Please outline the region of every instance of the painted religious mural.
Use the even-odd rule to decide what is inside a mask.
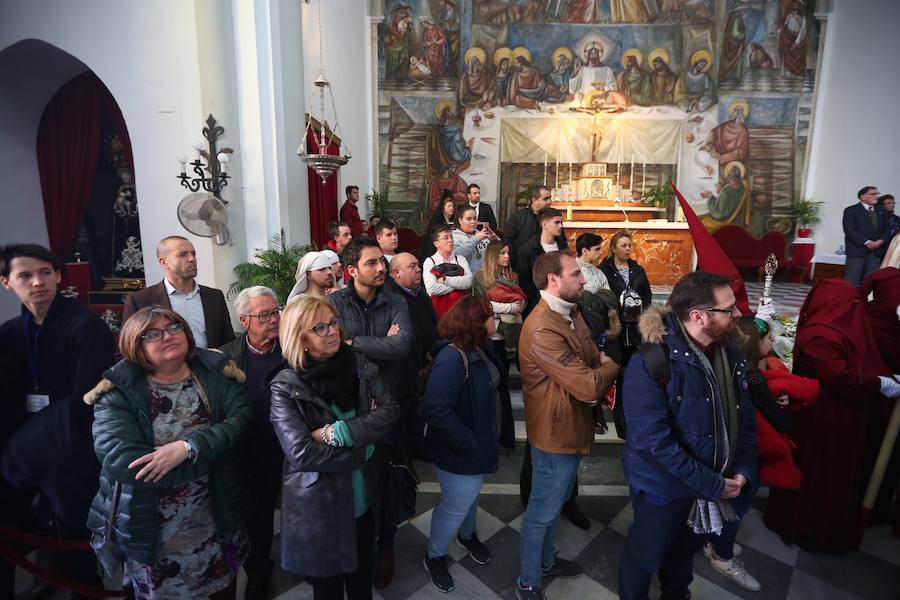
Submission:
[[[378,115],[381,189],[388,194],[389,211],[398,221],[422,231],[445,189],[460,195],[468,183],[477,183],[502,222],[516,209],[515,195],[527,184],[542,181],[559,190],[587,162],[604,163],[623,202],[639,199],[646,190],[672,177],[711,231],[725,224],[739,224],[758,236],[772,230],[790,232],[790,205],[799,192],[810,122],[819,29],[811,3],[798,0],[385,0],[384,19],[378,30]]]

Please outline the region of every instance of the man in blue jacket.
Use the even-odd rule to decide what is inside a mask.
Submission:
[[[636,353],[626,368],[622,400],[628,430],[621,460],[630,487],[634,518],[622,556],[619,571],[619,595],[625,599],[646,599],[652,574],[658,572],[662,598],[690,598],[693,556],[701,547],[706,536],[720,534],[724,523],[738,519],[731,499],[751,497],[756,484],[757,458],[754,411],[746,387],[746,365],[736,344],[741,335],[733,319],[739,315],[727,277],[695,271],[682,277],[674,286],[669,301],[670,312],[652,310],[641,316],[640,327],[644,343],[662,345]],[[653,363],[649,360],[657,349],[662,349]]]

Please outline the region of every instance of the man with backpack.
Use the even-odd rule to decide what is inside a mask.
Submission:
[[[744,486],[756,484],[757,458],[754,409],[747,391],[746,364],[736,343],[741,336],[733,319],[740,315],[735,305],[735,297],[726,276],[694,271],[681,278],[673,288],[669,300],[670,311],[655,308],[641,315],[640,326],[643,343],[625,371],[624,412],[627,431],[622,456],[623,468],[630,487],[634,517],[619,567],[619,594],[624,599],[647,598],[652,574],[657,571],[663,598],[690,598],[693,556],[702,546],[706,536],[720,533],[723,522],[737,518],[727,499],[737,497]]]

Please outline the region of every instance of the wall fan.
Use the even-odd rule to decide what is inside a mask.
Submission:
[[[213,238],[214,243],[218,245],[224,245],[229,242],[230,236],[227,228],[228,216],[224,203],[210,192],[196,192],[187,195],[180,202],[177,209],[177,216],[183,227],[192,234],[202,237]]]

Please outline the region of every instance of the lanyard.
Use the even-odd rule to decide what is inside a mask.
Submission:
[[[38,350],[39,338],[41,330],[39,326],[34,334],[32,340],[31,323],[33,318],[30,312],[26,310],[22,320],[25,337],[26,355],[33,379],[33,390],[39,389],[39,369]]]

